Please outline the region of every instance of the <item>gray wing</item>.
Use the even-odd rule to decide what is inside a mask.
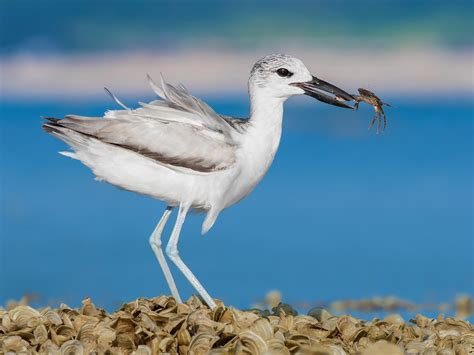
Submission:
[[[103,118],[98,118],[70,115],[61,120],[51,119],[45,124],[45,128],[54,129],[65,128],[135,152],[161,163],[179,167],[189,168],[201,172],[209,172],[227,169],[235,162],[236,143],[232,137],[237,132],[228,121],[217,114],[205,103],[189,94],[184,87],[176,88],[162,81],[162,89],[152,82],[152,86],[157,94],[164,99],[141,104],[142,107],[134,110],[130,109],[108,111]],[[114,97],[119,104],[123,105],[119,100]]]
[[[231,137],[232,131],[232,127],[222,116],[218,114],[206,103],[190,94],[185,87],[181,84],[176,87],[164,81],[163,77],[161,77],[161,88],[148,76],[149,83],[154,91],[161,99],[153,101],[147,104],[140,102],[142,109],[140,111],[146,114],[150,114],[153,118],[165,114],[167,120],[177,121],[199,126],[205,127],[212,131],[218,132],[227,137]]]

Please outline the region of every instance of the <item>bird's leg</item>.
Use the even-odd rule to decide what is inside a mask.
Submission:
[[[180,204],[177,219],[174,227],[169,241],[166,248],[166,253],[173,262],[180,270],[200,295],[211,309],[217,307],[214,301],[207,292],[188,267],[183,262],[179,255],[178,247],[178,243],[182,226],[186,217],[186,215],[189,209],[189,205]]]
[[[173,296],[178,303],[182,303],[181,299],[179,294],[174,280],[164,256],[162,248],[161,236],[164,228],[168,219],[174,207],[168,206],[152,234],[149,239],[149,242],[154,253],[158,261],[163,272],[168,285]]]

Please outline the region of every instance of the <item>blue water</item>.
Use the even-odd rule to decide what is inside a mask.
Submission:
[[[396,108],[386,109],[390,120],[387,132],[381,136],[366,130],[373,111],[367,106],[356,113],[318,103],[307,98],[296,98],[287,103],[282,141],[274,163],[264,180],[246,200],[222,213],[213,229],[204,237],[199,234],[203,215],[192,215],[186,221],[181,240],[181,255],[213,296],[238,307],[248,307],[272,289],[280,290],[288,303],[353,299],[393,295],[416,302],[450,301],[459,293],[474,294],[473,229],[473,104],[468,100],[444,102],[387,98]],[[2,179],[0,302],[30,293],[39,294],[41,304],[64,302],[76,306],[86,296],[91,296],[96,304],[111,309],[128,300],[168,293],[164,279],[148,243],[148,238],[165,207],[163,203],[94,181],[91,172],[79,163],[55,154],[65,146],[40,130],[40,115],[61,116],[68,113],[99,115],[112,104],[105,99],[96,103],[80,102],[3,102],[1,110],[1,175]],[[218,112],[246,116],[247,100],[242,97],[225,98],[207,97]],[[183,298],[192,295],[192,289],[173,267]]]

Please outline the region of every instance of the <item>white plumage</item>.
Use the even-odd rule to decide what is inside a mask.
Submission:
[[[174,87],[162,80],[160,88],[149,77],[152,88],[161,99],[147,103],[140,103],[141,108],[129,109],[114,96],[115,101],[125,109],[107,111],[103,118],[95,118],[72,115],[60,120],[51,118],[43,125],[46,131],[70,145],[74,152],[61,152],[67,156],[79,160],[93,171],[97,178],[125,189],[150,196],[166,202],[168,207],[150,239],[150,243],[162,268],[173,295],[177,300],[181,300],[162,251],[161,242],[161,233],[173,207],[179,206],[178,217],[166,250],[169,257],[185,275],[210,307],[215,307],[215,303],[179,256],[177,247],[181,227],[189,209],[203,210],[207,213],[202,229],[203,234],[210,229],[221,211],[247,196],[264,176],[272,162],[280,141],[284,101],[291,96],[305,93],[315,96],[306,90],[313,78],[302,62],[294,57],[283,55],[272,55],[259,60],[253,68],[249,81],[249,91],[251,102],[250,118],[245,120],[222,116],[214,112],[207,104],[191,95],[183,86]]]

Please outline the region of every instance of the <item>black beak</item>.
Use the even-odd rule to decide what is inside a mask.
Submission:
[[[354,97],[343,90],[329,83],[317,78],[313,76],[312,80],[307,82],[295,83],[289,84],[291,85],[299,87],[304,90],[305,94],[311,96],[320,101],[333,105],[346,108],[354,109],[354,107],[347,104],[343,101],[355,101]],[[327,92],[335,95],[334,97],[324,94],[321,91]]]

